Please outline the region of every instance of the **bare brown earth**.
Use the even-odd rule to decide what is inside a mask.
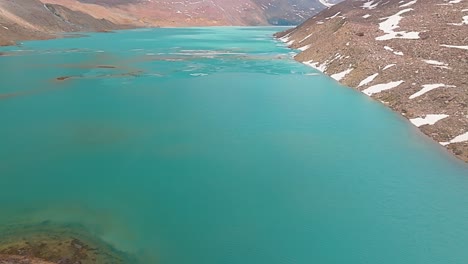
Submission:
[[[394,88],[370,95],[409,119],[424,117],[429,114],[444,114],[450,116],[432,124],[420,126],[421,131],[438,142],[447,142],[468,132],[468,49],[468,25],[462,23],[464,16],[468,16],[468,1],[430,0],[419,0],[404,7],[410,0],[401,1],[397,0],[373,1],[377,5],[373,10],[362,7],[368,0],[348,0],[322,12],[296,28],[277,34],[293,48],[305,47],[303,51],[296,56],[296,60],[320,66],[326,74],[331,75],[350,69],[351,71],[340,82],[361,91],[374,85],[400,81],[405,82]],[[375,39],[386,34],[378,27],[388,17],[408,8],[407,12],[401,14],[401,20],[394,31],[419,32],[419,38],[413,39],[396,38],[385,40]],[[447,149],[464,161],[468,162],[468,140],[463,142],[448,144]],[[432,90],[412,99],[408,98],[429,84],[445,84],[445,86]],[[367,84],[358,87],[362,80],[377,73],[377,77]],[[422,60],[432,60],[442,63],[439,65],[430,64]],[[466,49],[445,47],[440,45],[464,46]],[[389,64],[395,64],[395,66],[385,69]],[[405,33],[399,33],[397,37],[403,37]]]
[[[19,225],[7,227],[2,227],[0,234],[0,264],[105,264],[113,264],[136,263],[136,259],[127,254],[116,250],[109,245],[93,236],[86,230],[79,226],[61,226],[46,222],[33,225]]]
[[[90,4],[98,7],[98,12],[101,16],[106,13],[105,18],[111,17],[113,13],[125,14],[149,25],[169,26],[220,25],[237,25],[298,24],[326,7],[317,0],[202,0],[182,0],[178,1],[168,0],[55,0],[46,0],[44,2],[52,2],[72,8],[78,8],[83,11],[82,8]],[[331,0],[334,3],[342,0]]]
[[[38,0],[23,0],[19,1],[11,0],[0,0],[0,45],[12,45],[21,40],[42,39],[46,39],[59,37],[63,32],[94,31],[110,30],[130,27],[126,24],[115,24],[105,19],[98,19],[79,11],[74,11],[62,6],[51,4],[44,4]]]
[[[261,8],[251,0],[216,0],[212,1],[186,0],[176,1],[162,0],[154,1],[122,0],[112,4],[102,0],[87,1],[69,0],[41,0],[42,2],[62,5],[74,10],[90,14],[96,18],[105,18],[117,24],[130,24],[140,27],[153,27],[160,26],[169,27],[192,26],[214,26],[237,25],[268,25],[267,18]]]

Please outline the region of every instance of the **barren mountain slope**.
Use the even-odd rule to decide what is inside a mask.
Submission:
[[[52,5],[45,5],[37,0],[23,0],[19,1],[9,0],[0,0],[0,45],[10,45],[19,40],[54,38],[58,33],[78,31],[91,31],[108,30],[125,27],[124,25],[116,25],[106,20],[98,19],[84,13],[71,10],[62,6]]]
[[[51,38],[62,32],[105,30],[118,28],[139,27],[175,26],[204,26],[255,25],[284,25],[297,24],[326,7],[340,0],[183,0],[179,1],[161,0],[0,0],[0,45],[12,44],[18,40]]]
[[[160,0],[42,0],[43,2],[60,4],[68,7],[74,10],[78,10],[88,12],[96,17],[102,17],[109,18],[115,13],[131,17],[136,21],[143,22],[149,26],[192,26],[215,25],[283,25],[298,24],[331,4],[341,1],[341,0],[232,0],[184,0],[180,1]],[[120,21],[110,19],[117,23]]]
[[[292,47],[303,51],[296,56],[297,60],[317,68],[346,85],[353,87],[382,102],[406,117],[426,134],[446,147],[461,159],[468,161],[468,2],[464,0],[348,0],[325,10],[296,28],[276,35]]]

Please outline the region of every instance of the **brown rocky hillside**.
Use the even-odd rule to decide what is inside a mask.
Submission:
[[[461,159],[468,161],[468,0],[348,0],[323,11],[296,28],[276,34],[291,47],[302,50],[296,57],[297,60],[320,70],[346,85],[352,87],[380,101],[407,118],[427,135],[446,147]]]
[[[20,40],[52,38],[59,33],[74,31],[89,31],[118,29],[132,27],[151,27],[168,26],[172,27],[185,26],[235,26],[284,25],[299,24],[309,17],[316,14],[324,8],[342,0],[183,0],[179,1],[165,0],[0,0],[0,45],[8,45]]]
[[[73,11],[65,7],[51,4],[44,4],[37,0],[23,0],[19,1],[13,0],[0,0],[0,45],[12,45],[18,40],[41,39],[53,38],[64,32],[87,31],[94,31],[109,30],[126,27],[126,25],[116,25],[105,19],[97,19],[87,14],[77,11]]]

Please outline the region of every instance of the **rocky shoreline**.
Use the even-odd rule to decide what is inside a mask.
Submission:
[[[108,244],[94,236],[90,232],[80,225],[61,225],[56,223],[46,222],[34,224],[20,224],[4,227],[0,230],[0,264],[83,264],[115,264],[138,263],[135,257],[117,250]]]
[[[319,70],[347,86],[352,87],[381,102],[405,117],[427,135],[444,146],[457,157],[468,163],[468,1],[440,1],[436,0],[376,1],[348,0],[327,9],[295,28],[275,34],[277,38],[287,43],[289,47],[302,51],[294,59]]]

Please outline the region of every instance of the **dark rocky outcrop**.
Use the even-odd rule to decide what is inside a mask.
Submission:
[[[348,0],[323,11],[296,28],[275,35],[288,43],[290,47],[303,50],[294,59],[317,68],[348,86],[353,87],[382,102],[395,111],[403,115],[420,128],[425,134],[444,145],[459,158],[468,162],[468,2],[453,0],[364,0]]]

